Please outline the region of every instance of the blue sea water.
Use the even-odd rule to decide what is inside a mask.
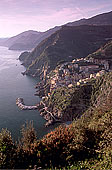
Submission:
[[[33,120],[35,129],[37,130],[37,136],[40,137],[47,133],[52,129],[55,127],[45,128],[44,126],[45,120],[42,118],[37,110],[31,111],[25,111],[20,110],[16,105],[16,98],[21,97],[23,98],[26,105],[33,105],[39,103],[40,99],[39,97],[34,96],[35,91],[36,91],[34,87],[39,80],[33,78],[29,76],[24,76],[20,73],[25,71],[24,65],[23,67],[18,59],[19,56],[21,52],[19,51],[12,51],[5,47],[0,47],[0,130],[3,128],[7,128],[11,133],[13,138],[17,139],[20,135],[20,130],[23,124],[27,121]]]

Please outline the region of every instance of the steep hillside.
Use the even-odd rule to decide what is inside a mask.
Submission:
[[[104,77],[106,77],[107,76],[101,77],[101,76],[107,72],[112,71],[112,42],[109,42],[103,47],[98,50],[102,55],[103,53],[102,59],[100,56],[100,60],[97,61],[100,67],[98,70],[94,70],[93,66],[92,68],[92,72],[88,69],[89,70],[83,72],[82,70],[78,72],[78,66],[82,63],[83,65],[85,61],[85,59],[81,59],[79,63],[75,60],[76,63],[69,62],[58,66],[48,74],[47,78],[44,84],[41,83],[39,86],[37,83],[37,88],[39,88],[39,90],[37,90],[37,95],[44,96],[43,101],[43,103],[41,102],[40,113],[45,119],[47,121],[46,126],[47,126],[58,121],[64,122],[66,121],[70,121],[77,117],[80,117],[82,113],[88,109],[91,105],[97,105],[97,102],[100,102],[99,99],[100,98],[101,101],[101,97],[102,96],[98,97],[98,96],[100,92],[100,87],[102,90],[103,88],[103,93],[105,92],[104,83],[101,81],[104,81]],[[96,60],[92,62],[88,61],[88,58],[87,60],[86,64],[86,68],[92,64],[92,66],[95,64]],[[108,63],[109,61],[109,66],[108,70],[103,67],[102,66],[104,64],[108,65],[107,61]],[[52,115],[48,114],[50,113],[43,109],[46,106],[48,110],[52,113]],[[74,68],[74,64],[76,65],[77,62],[77,68],[75,71]],[[99,86],[103,83],[103,87],[102,88]],[[100,64],[100,61],[104,62]],[[67,69],[67,73],[65,72]],[[105,96],[104,98],[103,99],[105,100]],[[107,82],[107,77],[106,80]]]
[[[22,128],[21,133],[22,131],[22,137],[19,142],[13,142],[10,132],[6,129],[2,129],[0,136],[0,155],[1,153],[0,162],[0,168],[3,169],[47,169],[71,169],[75,170],[88,169],[93,170],[93,169],[97,170],[102,169],[112,169],[111,158],[112,146],[111,142],[112,138],[112,94],[112,72],[102,76],[102,77],[97,79],[93,84],[91,92],[92,96],[91,100],[95,105],[92,104],[90,108],[78,119],[74,120],[71,125],[66,125],[60,126],[53,131],[46,135],[41,139],[37,140],[35,131],[31,122]],[[80,95],[79,98],[80,101]]]
[[[37,34],[33,33],[30,33],[30,34],[26,36],[22,36],[16,40],[9,46],[9,50],[30,50],[34,48],[35,46],[35,42],[37,39],[37,37],[40,37],[41,33]],[[9,43],[10,45],[10,42]]]
[[[60,165],[62,167],[68,165],[66,164],[72,165],[70,169],[110,169],[112,168],[111,161],[111,142],[112,136],[111,132],[112,120],[111,118],[112,114],[112,72],[111,72],[98,79],[93,83],[92,87],[91,94],[91,106],[80,118],[73,121],[72,125],[68,126],[64,128],[59,127],[53,132],[45,136],[42,140],[42,142],[44,142],[47,147],[47,156],[45,159],[51,160],[52,164],[53,165],[59,168]],[[79,102],[81,98],[80,94],[79,96],[76,95],[78,100]],[[71,112],[75,113],[75,109]],[[57,156],[58,157],[58,161],[56,161]],[[48,154],[50,150],[51,150],[50,154],[49,154]]]
[[[87,25],[98,25],[96,26],[101,25],[112,25],[112,10],[111,12],[100,14],[95,16],[88,19],[82,19],[78,21],[72,22],[67,24],[68,26],[72,26]]]
[[[107,89],[108,88],[110,94],[111,87],[111,83],[110,82],[112,77],[110,75],[112,75],[112,73],[106,75],[108,75],[108,76],[105,75],[101,77],[97,77],[96,79],[92,79],[90,80],[85,84],[83,84],[79,86],[74,85],[74,86],[70,88],[68,87],[58,87],[58,88],[53,90],[50,96],[45,98],[43,101],[50,111],[54,116],[56,118],[62,122],[71,121],[75,118],[79,118],[89,107],[94,106],[96,107],[101,104],[105,101],[105,96],[107,97],[108,92]],[[44,117],[49,117],[49,113],[45,112],[41,114]],[[105,82],[107,87],[105,90]],[[103,95],[104,97],[101,96]],[[110,81],[109,79],[110,77]]]
[[[0,41],[0,44],[3,46],[9,47],[9,50],[30,50],[34,48],[43,40],[59,29],[61,28],[59,27],[55,27],[47,31],[43,32],[39,32],[31,30],[27,31],[26,31],[15,36],[4,40]]]
[[[26,31],[15,36],[10,38],[6,41],[4,42],[4,46],[6,46],[10,48],[8,49],[15,50],[19,50],[32,49],[34,46],[34,44],[37,39],[37,37],[41,35],[41,32],[34,31],[32,30],[28,30],[30,31]]]
[[[24,52],[19,56],[19,60],[22,61],[31,53],[26,51]]]
[[[107,42],[109,38],[112,38],[112,27],[110,26],[92,26],[82,25],[84,26],[70,27],[64,26],[59,30],[43,41],[33,50],[29,56],[25,58],[24,65],[28,67],[27,68],[26,74],[35,75],[39,75],[39,74],[42,70],[43,66],[47,65],[51,68],[48,70],[51,70],[55,68],[58,62],[62,60],[66,61],[70,61],[75,58],[78,58],[85,57],[89,54],[95,51]]]
[[[54,28],[44,32],[37,32],[35,31],[29,34],[24,36],[22,32],[22,36],[15,41],[14,41],[12,45],[10,45],[10,41],[8,42],[9,46],[8,44],[10,50],[28,50],[26,49],[30,50],[34,48],[43,40],[48,37],[53,33],[59,29],[61,28],[59,27],[54,27]]]
[[[44,32],[40,32],[29,30],[31,31],[26,31],[16,36],[9,38],[7,41],[3,42],[0,43],[1,45],[9,47],[9,49],[14,50],[30,50],[34,48],[43,40],[48,37],[52,34],[56,32],[57,30],[61,29],[62,26],[58,26],[53,28],[52,28]],[[73,22],[66,24],[64,25],[71,26],[90,25],[112,25],[112,12],[108,12],[108,13],[101,14],[88,19],[83,19]]]
[[[104,46],[99,49],[95,52],[87,56],[89,57],[86,58],[90,58],[91,57],[95,59],[112,59],[112,41],[111,41]]]
[[[60,29],[61,29],[61,26],[57,26],[55,27],[50,29],[44,32],[42,32],[41,36],[37,39],[35,43],[35,47],[42,41],[47,38],[54,33]]]

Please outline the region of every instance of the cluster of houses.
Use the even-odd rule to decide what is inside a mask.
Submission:
[[[94,64],[102,65],[103,66],[105,70],[110,70],[111,68],[112,60],[111,59],[107,59],[106,60],[104,59],[103,59],[99,58],[101,59],[95,58],[90,57],[89,62],[96,63]]]
[[[92,59],[92,58],[89,59],[83,58],[79,59],[75,59],[71,62],[66,62],[62,64],[55,69],[54,71],[54,75],[50,77],[50,81],[51,83],[50,88],[50,92],[52,92],[52,90],[56,89],[56,88],[64,86],[71,87],[76,84],[78,86],[83,83],[83,84],[88,82],[91,78],[95,78],[102,75],[103,74],[108,71],[109,71],[110,67],[109,62],[105,60]]]

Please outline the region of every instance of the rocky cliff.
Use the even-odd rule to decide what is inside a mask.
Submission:
[[[53,91],[49,97],[45,97],[42,102],[41,105],[40,110],[41,108],[41,115],[47,120],[48,124],[49,125],[53,123],[54,122],[61,122],[72,121],[73,119],[80,118],[83,113],[89,109],[94,108],[96,108],[103,103],[105,103],[105,101],[108,97],[108,101],[110,102],[112,95],[112,72],[108,73],[107,73],[104,75],[95,79],[91,79],[88,83],[78,86],[74,86],[70,88],[66,87],[61,87],[54,90]],[[42,108],[46,107],[47,111],[44,109]]]
[[[31,53],[26,51],[20,54],[22,55],[19,56],[19,60],[23,62],[24,60],[25,62],[25,60],[28,56],[28,55]]]

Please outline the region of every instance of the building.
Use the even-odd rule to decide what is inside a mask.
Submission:
[[[99,65],[83,65],[85,66],[80,66],[79,71],[81,72],[82,71],[87,72],[91,70],[94,70],[99,68]]]
[[[51,85],[54,85],[55,84],[55,80],[51,80]]]
[[[107,58],[106,60],[99,58],[92,58],[92,57],[88,60],[91,62],[95,63],[96,64],[103,65],[105,69],[105,70],[109,70],[110,65],[109,64],[109,60]]]
[[[65,75],[70,74],[70,71],[68,69],[64,69],[63,71]]]
[[[77,86],[81,85],[80,84],[80,82],[77,82]]]

